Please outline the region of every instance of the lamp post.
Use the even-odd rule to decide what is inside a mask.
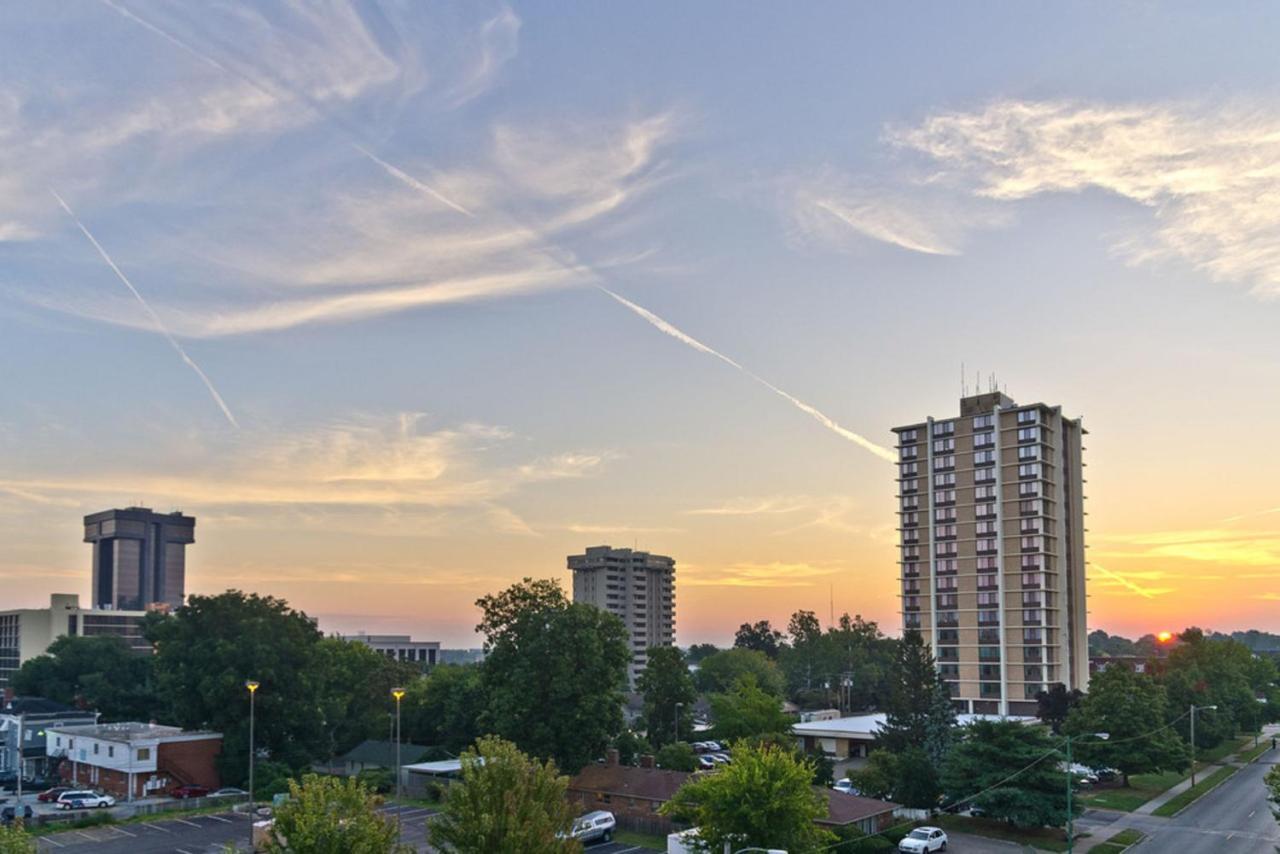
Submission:
[[[674,738],[677,744],[680,740],[680,718],[682,710],[684,706],[684,702],[676,702],[675,705],[674,732]]]
[[[1076,736],[1066,735],[1067,790],[1067,819],[1066,830],[1068,854],[1073,851],[1073,833],[1072,800],[1075,778],[1073,770],[1072,747],[1072,738],[1084,738],[1093,737],[1104,741],[1109,738],[1109,734],[1104,732],[1083,734]]]
[[[396,687],[390,691],[395,701],[396,724],[395,728],[396,750],[396,770],[395,785],[397,805],[396,815],[397,823],[397,837],[399,843],[401,836],[401,820],[400,809],[402,769],[401,764],[401,701],[405,693],[404,688]]]
[[[249,693],[249,779],[248,786],[249,850],[252,851],[254,846],[253,832],[254,800],[254,772],[255,748],[255,701],[256,691],[259,687],[259,682],[252,680],[247,680],[244,684]]]
[[[1193,704],[1190,707],[1190,738],[1191,760],[1191,774],[1190,776],[1191,784],[1194,788],[1195,782],[1196,761],[1195,756],[1196,747],[1195,734],[1195,724],[1197,711],[1208,710],[1216,710],[1219,706],[1211,705],[1198,707]]]

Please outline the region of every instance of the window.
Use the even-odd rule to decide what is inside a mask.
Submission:
[[[994,464],[995,458],[995,454],[993,450],[981,450],[974,453],[974,466]]]
[[[933,426],[933,433],[934,437],[954,435],[955,426],[954,422],[935,422]]]
[[[901,443],[914,442],[917,438],[917,430],[913,428],[901,431],[899,435]]]
[[[901,509],[904,511],[913,511],[918,509],[919,505],[919,501],[918,497],[911,496],[901,498]]]
[[[953,629],[951,630],[943,630],[938,632],[938,637],[939,643],[946,643],[953,644],[958,643],[958,632]]]
[[[906,595],[904,598],[904,609],[908,611],[915,611],[919,610],[920,604],[920,597],[915,595]]]
[[[974,483],[990,483],[996,481],[996,473],[994,468],[981,468],[974,471]]]
[[[1026,445],[1018,447],[1018,458],[1021,461],[1036,460],[1040,458],[1040,447],[1037,445]]]
[[[999,647],[984,646],[979,648],[979,661],[999,661],[1001,656]]]
[[[904,618],[904,625],[906,628],[919,629],[921,625],[920,615],[913,613],[911,614],[907,614]]]
[[[1039,517],[1032,517],[1020,520],[1020,532],[1023,534],[1038,534],[1041,530],[1041,521]]]
[[[1042,512],[1042,507],[1043,501],[1036,499],[1034,500],[1023,500],[1019,502],[1019,511],[1020,515],[1040,515]]]
[[[1020,428],[1017,433],[1017,439],[1019,443],[1030,443],[1039,441],[1039,432],[1038,427],[1027,427],[1025,428]]]
[[[1023,611],[1023,621],[1024,625],[1039,625],[1043,623],[1043,618],[1044,612],[1041,610],[1035,610],[1029,609]]]
[[[954,522],[956,519],[956,510],[953,508],[937,508],[935,511],[935,522],[943,523]]]
[[[981,486],[974,489],[974,498],[978,501],[995,499],[996,495],[996,491],[994,486]]]
[[[918,474],[918,464],[914,462],[900,463],[900,473],[903,478],[914,476]]]
[[[955,465],[955,459],[954,455],[946,455],[935,458],[934,469],[940,471],[954,469]]]
[[[1023,631],[1023,639],[1024,643],[1033,643],[1038,644],[1043,642],[1043,629],[1037,628],[1025,628]]]
[[[56,747],[61,747],[62,745],[62,741],[61,736],[57,736],[55,739],[56,745]]]
[[[936,455],[954,451],[955,447],[955,442],[954,438],[946,438],[944,439],[935,439],[933,443],[933,453]]]
[[[109,758],[114,758],[114,746],[109,745],[107,749],[107,754]]]
[[[994,437],[994,433],[990,432],[976,433],[973,438],[973,444],[975,448],[993,448],[995,443]]]
[[[979,538],[976,542],[976,548],[979,553],[986,553],[995,552],[997,548],[997,541],[993,538]]]
[[[1044,573],[1028,572],[1023,572],[1021,578],[1023,587],[1029,589],[1037,589],[1043,587],[1045,578]]]
[[[907,512],[902,514],[902,525],[905,527],[913,527],[919,524],[919,516],[918,512]]]
[[[937,604],[939,609],[953,609],[958,607],[958,596],[955,594],[939,594],[937,597]]]
[[[992,427],[994,422],[992,414],[987,414],[983,415],[973,417],[972,426],[974,431]]]
[[[975,515],[980,518],[988,517],[986,518],[994,517],[996,514],[996,505],[993,503],[982,503],[975,506]]]
[[[920,563],[903,563],[903,574],[907,577],[919,577],[920,573]]]
[[[1023,479],[1040,477],[1041,468],[1038,462],[1037,463],[1023,464],[1018,466],[1018,476]]]
[[[948,489],[935,492],[934,497],[934,504],[939,505],[954,504],[956,500],[956,491],[953,489]]]
[[[998,568],[997,558],[993,556],[978,556],[976,563],[976,567],[979,572],[986,571],[996,571]]]
[[[952,576],[945,577],[941,577],[937,579],[937,589],[940,591],[953,591],[958,589],[958,582],[956,577]]]
[[[912,545],[902,547],[902,550],[904,561],[919,558],[919,547]]]
[[[979,607],[988,606],[994,607],[999,605],[998,594],[993,592],[978,592],[978,603]]]
[[[1042,567],[1042,556],[1038,555],[1023,555],[1021,558],[1021,567],[1024,571],[1031,570],[1040,570]]]
[[[96,756],[100,751],[100,746],[96,741],[93,745],[93,752]]]
[[[937,615],[937,625],[941,628],[953,628],[958,627],[958,614],[954,611],[939,611]]]
[[[976,534],[980,536],[987,535],[996,535],[996,525],[994,521],[980,521],[976,523]]]
[[[1043,551],[1043,538],[1038,536],[1025,536],[1020,539],[1021,550],[1025,551]]]
[[[1041,495],[1041,486],[1038,482],[1019,483],[1019,497],[1037,497]]]
[[[999,612],[996,610],[980,610],[978,613],[978,622],[979,626],[994,626],[999,624]]]
[[[918,454],[918,446],[913,445],[906,447],[900,449],[900,460],[913,460],[917,458]]]
[[[977,576],[977,585],[979,590],[994,590],[999,586],[996,574],[981,574]],[[990,604],[996,604],[994,601]]]
[[[934,532],[935,539],[942,539],[946,538],[953,539],[957,536],[957,526],[953,525],[940,525],[935,527]]]
[[[956,483],[956,476],[954,472],[951,473],[940,473],[934,475],[934,487],[954,487]]]
[[[919,488],[919,480],[915,478],[904,479],[901,484],[901,491],[906,494],[917,492]]]
[[[941,542],[937,544],[935,553],[937,557],[953,557],[958,553],[957,545],[953,540],[946,542]]]
[[[955,559],[947,559],[936,561],[936,570],[937,574],[955,574],[958,570],[958,561]]]
[[[1029,409],[1027,410],[1022,410],[1017,413],[1017,423],[1021,424],[1036,423],[1038,420],[1038,411],[1034,409]]]

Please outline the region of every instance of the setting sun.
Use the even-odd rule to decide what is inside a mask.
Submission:
[[[1168,631],[1160,631],[1156,636],[1159,642],[1163,644],[1168,643],[1172,640],[1174,636],[1172,632]]]

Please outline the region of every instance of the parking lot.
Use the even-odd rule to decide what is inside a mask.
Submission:
[[[181,854],[208,854],[221,851],[227,842],[242,840],[247,848],[248,828],[246,815],[239,813],[226,812],[166,819],[161,814],[151,821],[68,830],[37,838],[39,852],[47,852],[89,850],[106,854],[149,854],[153,852],[177,852]]]

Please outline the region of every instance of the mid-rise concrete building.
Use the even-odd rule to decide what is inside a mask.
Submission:
[[[91,603],[96,609],[141,610],[158,602],[175,609],[183,605],[185,593],[185,546],[194,542],[195,519],[176,511],[166,514],[157,513],[145,507],[129,507],[90,514],[84,518],[85,532],[84,541],[93,545]]]
[[[350,641],[364,643],[376,652],[398,661],[432,666],[439,662],[440,642],[415,641],[408,635],[373,635],[359,632],[351,635],[338,635],[344,639]]]
[[[100,610],[81,607],[78,594],[51,594],[49,608],[0,611],[0,688],[7,687],[12,674],[27,660],[43,654],[60,636],[117,636],[136,652],[151,653],[151,647],[142,634],[142,623],[147,611]]]
[[[592,604],[621,618],[628,629],[632,651],[632,661],[629,675],[632,686],[647,663],[647,651],[650,647],[669,646],[674,643],[675,608],[675,562],[672,558],[624,548],[616,549],[607,546],[587,547],[585,554],[568,556],[568,567],[573,573],[573,602]]]
[[[898,476],[899,556],[904,629],[920,629],[961,712],[1009,715],[1035,715],[1037,694],[1056,682],[1083,691],[1088,683],[1083,503],[1082,423],[1045,404],[1019,405],[998,391],[961,398],[959,417],[933,419],[895,428],[899,455]]]

